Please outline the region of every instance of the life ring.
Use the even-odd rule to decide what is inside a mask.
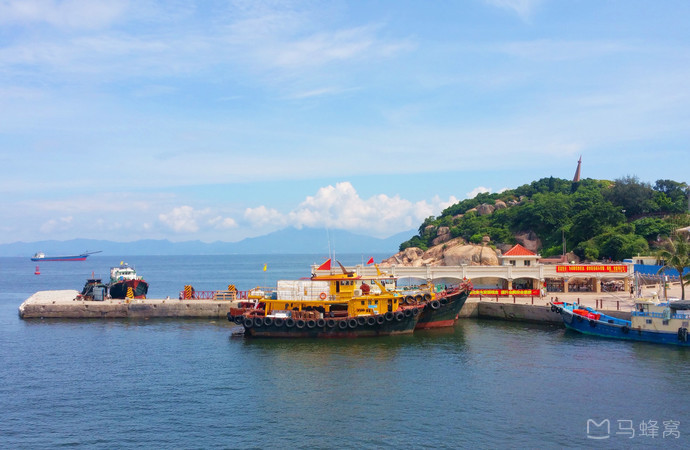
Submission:
[[[398,321],[402,321],[403,317],[404,319],[404,314],[400,311],[396,311],[394,314],[395,320]]]
[[[386,321],[392,321],[394,317],[394,313],[389,311],[384,314],[384,316]]]
[[[321,300],[325,300],[327,297],[326,293],[322,292],[319,296]]]
[[[316,320],[312,319],[308,319],[306,322],[307,329],[308,328],[314,328],[316,325]]]
[[[376,320],[374,316],[368,316],[366,320],[368,325],[372,326],[376,324]]]
[[[277,327],[281,327],[285,322],[286,321],[282,318],[276,318],[274,321],[274,325]]]
[[[295,324],[297,328],[304,328],[304,327],[306,323],[303,319],[298,319]]]
[[[435,301],[430,302],[430,307],[435,310],[439,308],[440,306],[440,302],[437,300],[433,300]]]
[[[268,327],[268,326],[272,326],[274,321],[273,320],[271,317],[265,317],[263,320],[263,324]]]

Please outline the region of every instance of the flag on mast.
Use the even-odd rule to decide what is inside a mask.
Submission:
[[[263,267],[263,271],[266,272],[267,270],[267,263],[265,263]]]
[[[367,262],[366,264],[369,265],[369,264],[373,264],[374,263],[374,259],[375,258],[371,257],[370,258]]]
[[[322,265],[317,268],[317,270],[331,270],[331,260],[329,257],[329,259],[322,264]]]

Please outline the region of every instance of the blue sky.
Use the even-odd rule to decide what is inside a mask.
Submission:
[[[690,110],[690,1],[521,0],[470,0],[451,2],[389,1],[312,1],[0,0],[0,242],[87,238],[127,241],[146,238],[173,240],[236,241],[291,226],[340,228],[381,238],[418,227],[423,219],[481,191],[495,192],[550,176],[571,179],[581,154],[583,177],[613,180],[630,174],[652,183],[658,179],[689,182]]]

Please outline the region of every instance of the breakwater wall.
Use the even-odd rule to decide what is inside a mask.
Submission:
[[[543,323],[563,324],[560,314],[552,312],[549,305],[534,305],[507,303],[488,301],[468,301],[463,307],[460,313],[460,318],[470,318],[489,319]],[[630,320],[631,316],[631,312],[627,311],[609,310],[602,310],[601,312],[611,316],[626,320]]]
[[[156,299],[135,299],[128,302],[124,300],[86,301],[76,299],[78,292],[70,289],[60,291],[41,291],[36,293],[19,306],[19,315],[21,319],[40,318],[62,318],[69,319],[92,318],[215,318],[227,320],[227,315],[233,302],[229,301],[198,300]]]

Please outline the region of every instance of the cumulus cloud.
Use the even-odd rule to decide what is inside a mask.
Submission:
[[[481,193],[491,193],[493,189],[482,186],[479,186],[474,189],[466,194],[466,198],[470,199]]]
[[[229,217],[225,218],[221,216],[217,216],[207,221],[211,226],[217,229],[225,229],[234,228],[238,226],[237,222],[233,219]]]
[[[198,216],[194,208],[190,206],[181,206],[173,209],[173,210],[166,214],[161,213],[158,217],[160,222],[176,232],[196,232],[200,229],[197,220]]]
[[[255,208],[248,208],[245,210],[244,217],[252,226],[261,227],[268,225],[285,225],[285,219],[283,215],[275,209],[268,208],[263,205]]]
[[[383,236],[393,234],[417,226],[419,221],[431,215],[438,214],[441,210],[458,201],[452,196],[447,201],[435,196],[431,202],[423,201],[414,203],[397,195],[393,196],[379,194],[366,199],[361,198],[350,182],[341,182],[334,186],[330,185],[319,189],[316,195],[307,197],[298,207],[287,215],[289,224],[298,227],[324,227],[365,232]]]

